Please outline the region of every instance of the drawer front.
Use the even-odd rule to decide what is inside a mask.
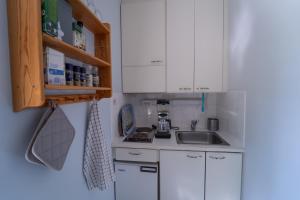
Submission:
[[[121,148],[116,148],[116,152],[115,150],[116,156],[116,160],[125,161],[131,161],[148,162],[158,162],[159,160],[159,153],[157,150],[139,149]]]

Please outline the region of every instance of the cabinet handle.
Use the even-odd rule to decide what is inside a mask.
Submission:
[[[130,152],[127,154],[135,156],[142,155],[142,153],[138,153]]]
[[[224,156],[219,157],[217,156],[209,156],[209,158],[217,160],[223,160],[227,158]]]
[[[141,172],[152,173],[157,173],[157,167],[151,167],[145,166],[141,166],[140,169]]]
[[[202,156],[200,154],[199,156],[187,155],[188,158],[197,159],[198,158],[202,158]]]
[[[181,90],[187,91],[188,90],[189,91],[193,89],[189,88],[183,87],[185,88],[179,88],[180,91],[183,91]]]
[[[162,63],[164,61],[160,60],[152,60],[151,63]]]
[[[210,88],[206,87],[198,87],[195,89],[200,90],[210,90]]]

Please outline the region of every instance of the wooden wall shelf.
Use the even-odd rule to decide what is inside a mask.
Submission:
[[[65,54],[65,56],[82,61],[83,62],[88,64],[97,66],[102,67],[109,67],[112,65],[111,64],[99,58],[93,56],[82,50],[64,42],[55,38],[44,33],[43,34],[43,41],[44,45],[52,48]]]
[[[29,108],[38,107],[47,105],[47,101],[55,101],[59,104],[75,103],[89,101],[94,99],[109,98],[112,94],[111,45],[111,38],[110,25],[99,20],[96,15],[91,12],[88,7],[79,0],[68,0],[72,8],[73,17],[83,22],[84,26],[94,33],[95,41],[95,56],[91,55],[86,52],[46,34],[42,33],[41,20],[41,0],[8,0],[7,4],[10,51],[11,69],[14,111],[20,111]],[[68,57],[78,60],[85,63],[99,67],[100,75],[100,87],[56,86],[44,84],[43,47],[50,47],[63,53]],[[45,95],[45,90],[80,90],[95,91],[95,94],[51,95]]]
[[[87,28],[96,34],[109,34],[110,32],[109,28],[106,27],[105,24],[98,20],[97,16],[93,13],[90,10],[87,6],[83,4],[81,0],[68,0],[72,8],[73,12],[73,16],[76,20],[81,21],[84,23]]]

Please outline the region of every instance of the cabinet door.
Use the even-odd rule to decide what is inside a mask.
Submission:
[[[240,200],[241,182],[242,158],[242,154],[238,153],[206,153],[206,183],[205,196],[205,200]]]
[[[116,200],[158,200],[158,184],[157,165],[151,165],[149,164],[141,165],[133,163],[115,163],[116,179],[115,188],[116,196]]]
[[[122,58],[123,66],[137,66],[142,67],[155,65],[156,66],[165,66],[165,5],[165,0],[123,0],[121,8],[122,34]]]
[[[194,42],[195,28],[194,24],[195,20],[195,0],[167,0],[167,92],[174,93],[193,92],[194,76],[194,50],[195,44]]]
[[[165,92],[166,79],[165,78],[165,68],[161,66],[153,66],[149,67],[123,67],[122,71],[123,75],[123,92],[126,93],[148,93]]]
[[[195,92],[221,92],[223,83],[223,58],[224,16],[224,0],[195,0],[196,3],[195,8],[195,77],[194,84]]]
[[[160,194],[161,200],[204,200],[204,190],[205,168],[205,152],[197,152],[175,151],[160,151]]]
[[[155,93],[166,92],[166,75],[165,52],[166,35],[165,18],[165,0],[123,0],[121,8],[122,34],[122,64],[123,86],[123,93]]]

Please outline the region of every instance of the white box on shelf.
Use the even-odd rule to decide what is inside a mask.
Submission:
[[[45,83],[47,84],[56,85],[64,85],[66,84],[65,73],[65,58],[64,54],[60,52],[55,50],[48,47],[45,48],[44,57],[45,79]]]

